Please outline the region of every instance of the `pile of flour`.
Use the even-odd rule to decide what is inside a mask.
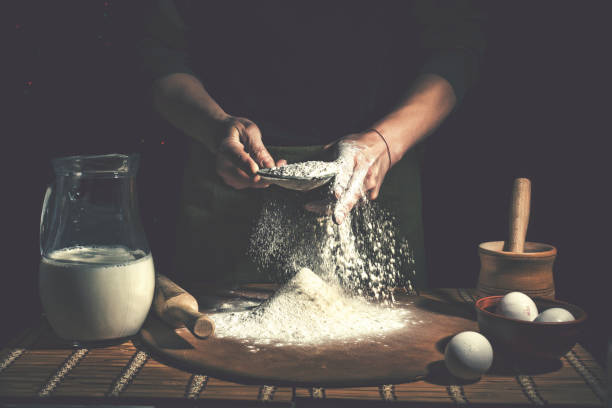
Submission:
[[[301,268],[297,274],[272,297],[260,305],[250,310],[220,313],[212,315],[216,325],[215,336],[221,338],[228,337],[241,339],[256,345],[274,344],[278,346],[289,345],[315,345],[330,341],[359,341],[365,338],[382,336],[405,326],[410,317],[407,310],[371,303],[362,298],[347,295],[339,286],[328,283],[308,268]]]
[[[327,177],[336,173],[338,169],[338,166],[336,162],[313,161],[306,161],[268,169],[265,169],[267,174],[274,176],[289,177],[297,178],[314,179]]]

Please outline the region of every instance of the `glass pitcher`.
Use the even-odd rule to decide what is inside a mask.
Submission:
[[[154,264],[141,223],[138,209],[135,180],[138,164],[138,155],[108,154],[110,155],[62,157],[52,160],[56,180],[47,188],[43,204],[40,226],[40,249],[42,257],[39,270],[39,291],[44,311],[49,322],[57,335],[65,339],[82,341],[114,339],[136,334],[145,320],[153,299],[154,287]]]

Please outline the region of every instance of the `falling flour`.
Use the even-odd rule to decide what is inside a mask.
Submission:
[[[413,292],[412,279],[415,273],[413,256],[408,243],[399,232],[396,219],[374,202],[365,201],[351,211],[342,224],[337,225],[330,216],[320,216],[304,210],[301,202],[295,203],[288,200],[270,199],[265,202],[251,238],[249,253],[260,270],[268,272],[275,281],[286,281],[302,267],[307,267],[330,283],[339,285],[348,292],[366,297],[376,301],[393,302],[393,288],[400,286]]]
[[[297,345],[311,345],[331,341],[355,341],[372,336],[381,336],[414,323],[405,309],[394,307],[393,288],[402,286],[411,291],[414,272],[414,260],[407,242],[401,237],[394,217],[374,203],[364,200],[346,218],[342,224],[336,225],[330,216],[321,216],[304,210],[303,195],[275,197],[268,195],[251,238],[249,253],[260,270],[269,273],[273,279],[286,283],[270,299],[247,310],[233,311],[221,311],[213,316],[216,326],[216,336],[234,338],[254,344]],[[312,161],[273,169],[280,174],[312,178],[316,174],[328,174],[330,163]]]
[[[221,313],[213,315],[216,326],[215,336],[222,338],[226,337],[241,338],[255,345],[274,344],[278,346],[289,345],[315,345],[331,341],[353,341],[371,337],[379,337],[405,326],[410,317],[407,309],[393,308],[371,303],[360,297],[349,296],[339,287],[326,282],[308,268],[302,268],[291,280],[269,299],[259,306],[249,310]]]

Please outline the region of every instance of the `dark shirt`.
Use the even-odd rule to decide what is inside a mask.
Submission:
[[[143,73],[148,81],[176,72],[190,73],[200,78],[207,90],[226,112],[251,119],[261,128],[265,143],[272,145],[309,145],[326,143],[352,132],[363,130],[390,111],[420,73],[435,73],[448,80],[459,100],[474,81],[484,46],[482,31],[482,12],[470,3],[462,1],[302,1],[271,0],[243,1],[231,0],[203,1],[159,0],[149,12],[147,30],[142,46]]]

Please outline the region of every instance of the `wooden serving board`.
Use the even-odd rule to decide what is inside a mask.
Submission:
[[[405,327],[381,337],[365,338],[357,342],[333,342],[315,346],[297,346],[257,345],[257,351],[237,339],[221,338],[198,339],[186,329],[173,329],[151,314],[141,331],[141,339],[144,346],[158,359],[188,371],[205,373],[216,378],[244,383],[299,386],[304,387],[350,387],[410,382],[426,377],[432,368],[438,366],[443,359],[443,349],[449,338],[458,332],[477,329],[472,305],[454,303],[431,296],[413,296],[397,294],[398,306],[410,311],[409,319]],[[260,299],[271,293],[253,290],[233,294]]]

